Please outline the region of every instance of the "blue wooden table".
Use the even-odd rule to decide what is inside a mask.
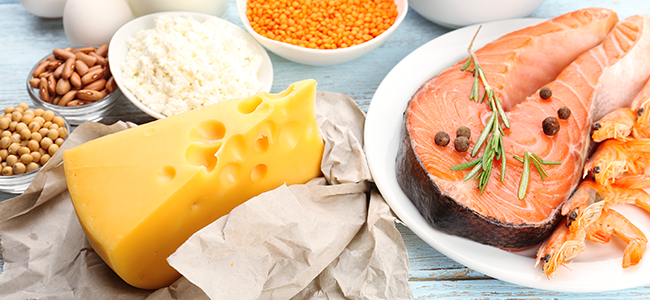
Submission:
[[[344,93],[352,97],[365,112],[376,89],[384,77],[397,63],[411,52],[427,42],[451,30],[431,23],[411,9],[403,23],[385,43],[367,55],[349,63],[325,67],[313,67],[292,63],[269,52],[274,68],[274,80],[272,92],[279,92],[293,82],[308,78],[317,79],[320,90]],[[525,298],[548,299],[571,297],[577,299],[612,298],[650,298],[650,285],[625,290],[602,293],[569,293],[544,291],[507,283],[482,274],[453,261],[426,244],[406,227],[397,225],[408,248],[410,267],[410,283],[415,299],[438,298],[467,299],[482,298]],[[25,89],[26,75],[34,63],[55,47],[70,46],[64,33],[61,19],[44,19],[33,16],[23,9],[18,0],[0,0],[0,71],[0,107],[31,101]],[[611,8],[618,12],[620,18],[638,14],[650,14],[650,1],[644,0],[548,0],[530,16],[532,17],[549,18],[584,7],[595,6]],[[109,124],[119,120],[129,121],[140,124],[153,120],[122,97],[105,123]],[[241,26],[233,0],[226,19]],[[14,196],[0,193],[0,200]],[[0,252],[0,274],[3,263]]]

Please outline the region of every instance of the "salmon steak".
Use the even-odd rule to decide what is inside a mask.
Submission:
[[[397,180],[401,188],[431,226],[446,233],[467,238],[480,243],[513,250],[532,247],[548,237],[561,219],[561,206],[576,188],[582,176],[582,168],[588,156],[592,123],[612,110],[629,105],[650,76],[650,19],[646,16],[633,16],[620,21],[614,11],[601,8],[590,8],[572,12],[530,27],[507,34],[477,50],[475,54],[488,82],[498,97],[511,126],[502,126],[506,165],[503,182],[501,179],[501,161],[495,158],[490,176],[481,193],[477,179],[463,180],[472,168],[451,171],[451,167],[472,161],[484,154],[485,143],[474,158],[469,151],[461,152],[455,149],[453,141],[457,129],[463,125],[470,129],[470,151],[493,113],[486,102],[476,102],[469,99],[474,80],[473,73],[461,70],[467,58],[425,82],[410,99],[404,114],[404,122],[396,162]],[[523,157],[526,151],[537,155],[543,160],[562,164],[544,166],[548,176],[544,181],[531,162],[528,171],[529,177],[525,197],[521,198],[518,191],[525,168],[514,156]],[[553,135],[544,134],[542,123],[548,117],[558,117],[558,110],[563,107],[570,109],[570,116],[566,119],[559,118],[559,131]],[[441,131],[447,132],[451,140],[448,146],[435,144],[435,134]],[[552,96],[543,100],[539,91],[544,87],[550,88]],[[483,84],[479,89],[483,96]]]

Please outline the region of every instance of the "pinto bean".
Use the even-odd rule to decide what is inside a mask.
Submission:
[[[81,83],[85,85],[95,81],[99,79],[103,76],[104,70],[100,68],[100,69],[93,70],[89,70],[85,75],[81,77]]]
[[[108,44],[103,44],[97,49],[95,53],[100,56],[103,57],[107,56],[108,52]]]
[[[64,106],[65,106],[76,97],[77,91],[70,91],[61,97],[61,98],[57,104],[57,105]]]
[[[100,91],[104,89],[106,84],[106,80],[104,79],[100,79],[86,85],[83,89],[91,90]]]
[[[65,63],[64,66],[61,76],[63,78],[69,79],[72,74],[74,71],[75,64],[76,58],[72,57],[74,58],[68,58]]]
[[[103,91],[98,91],[92,90],[85,89],[77,91],[76,98],[86,101],[95,101],[99,100],[103,98],[107,95],[106,91],[102,90]]]
[[[114,79],[115,78],[111,76],[111,77],[106,81],[105,88],[109,94],[115,91],[116,88],[117,90],[117,85]]]
[[[75,52],[76,59],[79,60],[83,61],[86,65],[90,67],[95,65],[97,58],[93,56],[86,54],[82,52],[77,52],[76,54]]]
[[[45,71],[49,63],[46,61],[41,61],[37,67],[35,69],[33,73],[33,77],[37,77]]]
[[[81,76],[85,75],[88,71],[89,67],[83,60],[76,60],[75,65],[76,72]]]
[[[71,75],[70,80],[70,82],[74,87],[79,88],[82,86],[81,78],[80,75],[76,72],[75,72]]]
[[[57,82],[56,89],[56,94],[61,95],[63,95],[67,93],[71,89],[71,85],[69,80],[64,78],[60,78]]]
[[[75,54],[70,51],[66,49],[56,48],[52,51],[54,56],[66,60],[70,58],[75,58]]]

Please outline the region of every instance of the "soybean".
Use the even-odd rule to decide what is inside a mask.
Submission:
[[[0,174],[7,176],[20,174],[36,170],[48,161],[60,148],[68,134],[65,121],[62,117],[58,116],[52,111],[39,108],[30,111],[28,103],[21,103],[16,107],[11,106],[4,109],[4,115],[0,115]]]

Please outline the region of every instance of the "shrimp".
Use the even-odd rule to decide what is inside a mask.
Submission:
[[[559,266],[567,264],[580,253],[584,251],[586,239],[592,240],[602,236],[606,236],[607,231],[593,229],[592,226],[605,226],[602,224],[611,224],[624,226],[619,229],[624,232],[628,232],[627,219],[619,220],[618,216],[609,216],[610,207],[617,204],[634,204],[650,213],[650,194],[640,189],[631,189],[614,186],[606,187],[589,180],[584,180],[578,187],[576,191],[564,204],[561,212],[564,216],[565,226],[559,225],[550,237],[542,245],[537,252],[536,267],[541,261],[545,261],[542,268],[547,277],[551,278]],[[641,252],[639,242],[635,240],[630,245],[630,250],[624,254],[625,261],[634,261],[635,256],[633,250]],[[643,252],[645,249],[645,243],[643,243]],[[612,222],[616,218],[616,223]],[[611,230],[619,230],[615,228]]]
[[[593,126],[592,139],[596,142],[601,142],[608,139],[615,139],[621,141],[627,141],[636,123],[636,114],[631,108],[620,108],[611,112],[598,121]]]
[[[617,177],[627,172],[633,175],[640,174],[640,170],[636,170],[640,159],[645,159],[650,149],[650,139],[632,139],[624,142],[613,139],[608,139],[601,143],[597,149],[585,164],[583,171],[583,178],[587,177],[587,175],[592,174],[596,182],[604,186],[608,186],[615,182]]]
[[[572,259],[580,253],[584,251],[585,245],[584,241],[586,232],[583,230],[575,233],[570,231],[569,227],[560,225],[554,231],[548,239],[542,244],[538,250],[535,267],[537,267],[542,260],[543,262],[542,269],[549,279],[555,274],[559,266],[567,264]]]
[[[638,264],[644,254],[648,240],[641,230],[633,224],[621,214],[613,210],[604,210],[598,220],[586,228],[586,238],[592,241],[605,244],[609,242],[612,234],[616,235],[628,244],[624,251],[622,266],[624,268]]]
[[[635,113],[636,117],[636,121],[635,125],[632,130],[632,135],[636,138],[650,138],[650,114],[647,112],[650,112],[650,80],[644,87],[639,95],[634,99],[632,103],[631,108]]]
[[[567,216],[566,221],[566,227],[570,228],[572,232],[576,231],[587,226],[598,218],[605,203],[601,194],[601,192],[606,193],[609,191],[603,189],[600,185],[590,180],[584,180],[579,185],[571,197],[563,204],[561,212],[562,215]]]

